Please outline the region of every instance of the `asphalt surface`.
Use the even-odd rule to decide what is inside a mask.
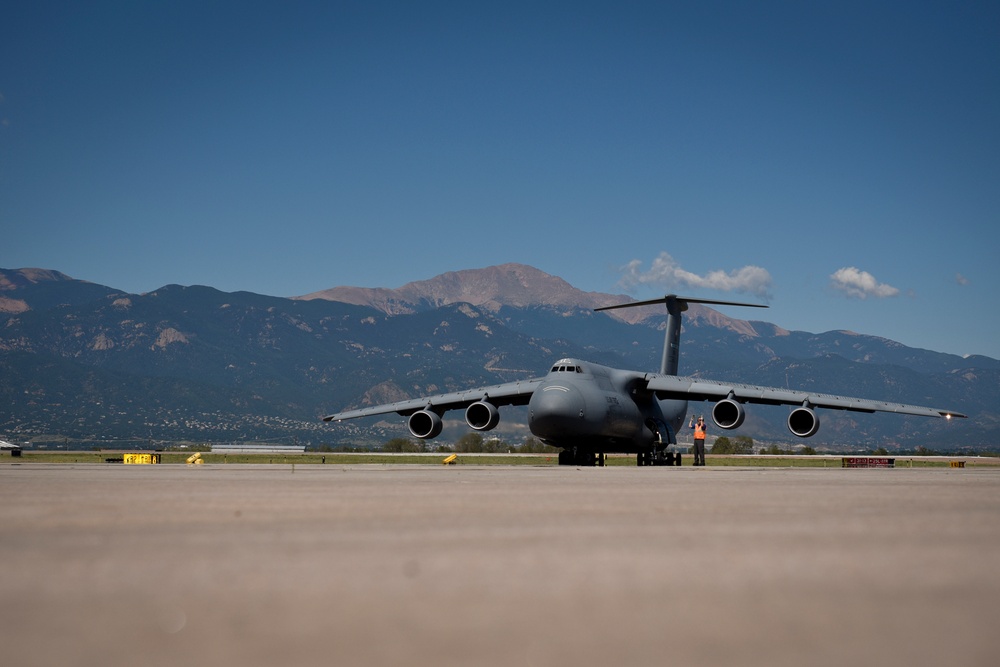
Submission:
[[[260,665],[796,665],[1000,665],[1000,470],[993,468],[885,470],[412,466],[162,466],[2,464],[0,468],[0,651],[4,665],[201,665],[249,667]]]

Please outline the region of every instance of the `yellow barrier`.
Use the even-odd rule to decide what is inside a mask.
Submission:
[[[160,464],[160,454],[156,453],[127,453],[123,455],[123,464]]]
[[[201,453],[195,453],[186,459],[188,464],[200,465],[204,463],[201,457]]]
[[[441,462],[445,465],[455,464],[457,460],[457,454],[452,454],[446,458]]]

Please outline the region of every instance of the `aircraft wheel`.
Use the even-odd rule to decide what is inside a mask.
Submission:
[[[558,457],[558,465],[574,465],[574,455],[573,451],[568,449],[564,449],[559,452]]]
[[[678,460],[678,455],[671,452],[660,452],[655,456],[653,464],[659,466],[672,466],[679,465]]]

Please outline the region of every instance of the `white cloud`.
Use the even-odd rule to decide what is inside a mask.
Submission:
[[[969,285],[969,280],[965,276],[960,273],[956,273],[956,283],[961,286]]]
[[[847,296],[856,298],[865,299],[869,297],[884,298],[898,296],[900,289],[884,283],[879,283],[873,275],[865,271],[860,270],[854,267],[846,267],[838,270],[830,276],[833,287],[844,292]]]
[[[667,252],[661,252],[648,271],[642,271],[642,260],[633,260],[620,269],[623,275],[618,284],[626,290],[641,285],[657,287],[667,290],[679,287],[701,288],[732,292],[752,294],[765,299],[771,299],[770,291],[772,280],[768,271],[760,267],[750,265],[728,272],[720,270],[712,271],[704,275],[699,275],[683,269]]]

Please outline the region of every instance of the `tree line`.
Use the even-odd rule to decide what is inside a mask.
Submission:
[[[402,453],[557,453],[559,449],[545,444],[533,436],[527,437],[520,445],[511,443],[499,438],[484,438],[480,433],[470,432],[460,437],[453,445],[442,443],[429,443],[425,441],[402,437],[393,438],[383,444],[382,450],[386,452]],[[816,454],[815,450],[809,447],[792,450],[784,450],[774,445],[756,452],[753,439],[747,436],[738,436],[734,438],[719,436],[709,451],[713,454],[733,455],[758,453],[778,455],[797,454]]]
[[[736,455],[760,454],[767,455],[816,455],[815,449],[809,446],[790,449],[784,449],[776,445],[772,445],[755,450],[753,439],[747,436],[738,436],[731,439],[726,436],[720,436],[715,441],[710,451],[711,454]]]
[[[484,438],[480,433],[472,432],[461,436],[453,445],[445,444],[431,444],[425,441],[401,437],[394,438],[384,443],[382,450],[386,452],[401,453],[418,453],[425,452],[448,453],[557,453],[558,449],[545,444],[533,436],[529,436],[520,444],[513,444],[499,438]]]
[[[454,444],[436,443],[402,437],[392,438],[383,444],[382,451],[396,453],[559,453],[559,449],[545,444],[533,436],[526,437],[521,444],[511,443],[500,438],[484,438],[479,432],[470,432],[460,437]],[[786,449],[773,445],[757,449],[752,438],[748,436],[737,436],[732,438],[725,436],[718,436],[709,450],[710,454],[727,455],[816,455],[816,450],[809,446]],[[940,453],[923,447],[918,447],[911,452],[896,452],[900,454],[936,455]],[[890,455],[884,446],[868,452],[877,455]]]

